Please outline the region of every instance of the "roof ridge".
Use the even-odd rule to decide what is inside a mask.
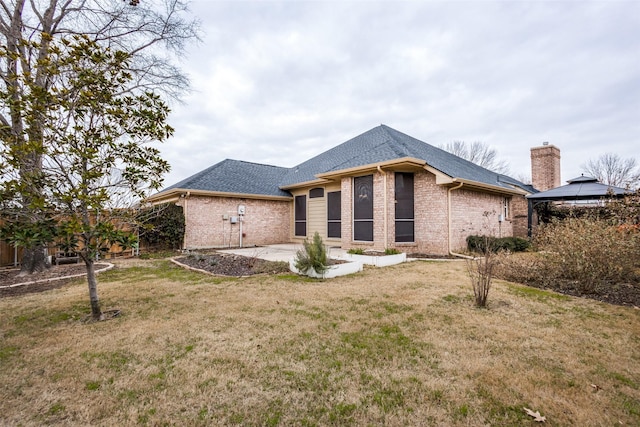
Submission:
[[[354,159],[360,157],[361,152],[359,155],[353,156],[335,165],[334,165],[332,169],[335,170],[340,166],[346,164],[344,163],[348,163]],[[384,141],[372,147],[372,149],[374,149],[384,145],[387,144],[388,141]]]
[[[285,169],[289,170],[294,168],[274,165],[263,163],[254,162],[242,160],[232,159],[226,158],[228,159],[224,159],[221,163],[227,161],[231,161],[248,164],[262,166],[272,167],[274,168]]]
[[[399,156],[408,156],[409,153],[408,146],[398,139],[393,136],[389,131],[391,129],[398,133],[398,131],[383,124],[379,126],[381,128],[385,135],[387,135],[389,139],[394,144],[390,144],[391,149]],[[404,150],[398,150],[398,146],[404,147]],[[387,144],[387,141],[383,142]]]

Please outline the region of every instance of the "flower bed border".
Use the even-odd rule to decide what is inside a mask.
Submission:
[[[381,256],[369,255],[351,254],[347,253],[347,254],[340,258],[349,261],[358,261],[368,265],[372,265],[378,267],[382,267],[399,264],[407,260],[406,253],[395,254],[391,255],[379,255]]]
[[[357,273],[363,270],[363,263],[359,261],[352,261],[354,260],[339,264],[329,265],[327,270],[321,274],[316,273],[316,271],[312,269],[307,270],[306,272],[302,272],[295,267],[295,258],[291,258],[289,261],[289,267],[291,271],[297,274],[306,275],[313,278],[326,279]]]

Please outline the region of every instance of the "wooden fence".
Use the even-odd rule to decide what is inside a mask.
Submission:
[[[0,267],[13,266],[15,262],[20,263],[22,255],[22,248],[17,248],[3,241],[0,241]]]

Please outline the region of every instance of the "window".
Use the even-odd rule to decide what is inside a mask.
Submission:
[[[309,191],[309,198],[320,198],[324,197],[324,189],[322,188],[314,188]]]
[[[510,203],[510,199],[505,197],[503,200],[503,219],[505,220],[509,219]]]
[[[411,173],[401,173],[395,173],[395,242],[414,242],[414,175]]]
[[[295,236],[306,236],[306,221],[307,217],[306,200],[306,195],[299,196],[295,196],[294,203],[294,219],[295,225],[294,230]]]
[[[356,177],[353,182],[354,186],[354,213],[353,236],[354,240],[359,241],[373,241],[373,174],[368,176]]]
[[[341,238],[341,194],[340,190],[335,192],[327,192],[327,217],[328,221],[327,226],[327,238]]]

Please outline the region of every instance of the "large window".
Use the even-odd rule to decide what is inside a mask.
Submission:
[[[340,190],[335,192],[328,192],[327,195],[327,238],[341,238],[341,194]]]
[[[395,242],[414,242],[414,175],[411,173],[398,173],[395,174]]]
[[[373,241],[373,174],[368,176],[358,177],[354,178],[354,202],[354,214],[353,235],[354,241]]]
[[[295,236],[306,236],[307,209],[306,206],[306,195],[302,195],[300,196],[295,196],[294,202],[295,210],[294,214],[295,222]]]

